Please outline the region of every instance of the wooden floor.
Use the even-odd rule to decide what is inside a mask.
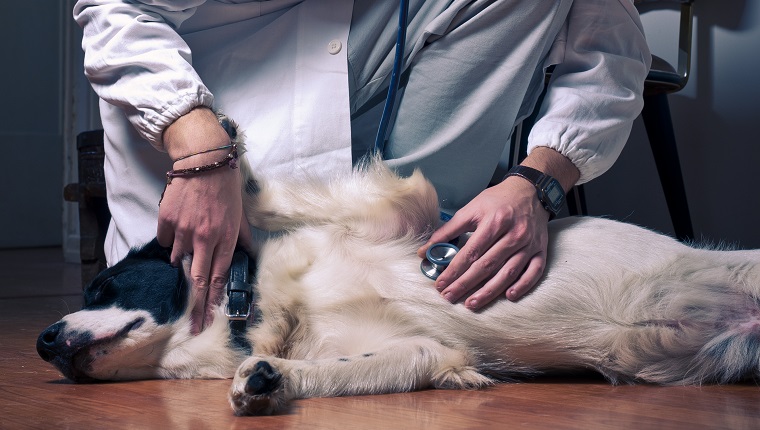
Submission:
[[[428,390],[414,393],[344,398],[298,400],[288,414],[272,417],[234,417],[226,400],[229,380],[145,381],[122,383],[72,384],[36,355],[35,344],[38,333],[63,315],[80,307],[79,265],[63,264],[60,249],[0,250],[0,429],[113,429],[230,429],[253,428],[363,429],[536,428],[565,429],[692,429],[702,428],[760,429],[760,387],[750,384],[726,386],[682,387],[622,386],[614,387],[595,377],[556,379],[548,378],[520,384],[506,384],[476,392]]]

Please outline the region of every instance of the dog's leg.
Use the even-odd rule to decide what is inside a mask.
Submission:
[[[720,276],[722,272],[728,281],[726,296],[719,299],[723,307],[717,316],[714,326],[720,333],[713,337],[700,352],[697,358],[704,368],[703,372],[711,379],[723,383],[727,383],[748,378],[760,378],[760,250],[743,250],[741,251],[711,251],[712,256],[719,255],[725,263],[713,272],[713,277]],[[712,279],[707,284],[711,295],[720,283]]]
[[[725,269],[729,274],[729,280],[738,290],[747,294],[756,300],[760,301],[760,251],[756,250],[739,250],[735,251],[711,251],[711,255],[718,255],[725,263]]]
[[[376,351],[351,356],[310,360],[290,360],[273,357],[252,356],[242,364],[237,371],[231,388],[230,402],[237,415],[258,414],[271,414],[282,410],[289,400],[301,398],[376,394],[394,392],[404,392],[429,387],[457,389],[474,389],[490,384],[491,380],[478,372],[473,365],[473,361],[462,352],[444,346],[428,338],[414,337],[391,343]]]
[[[627,309],[618,309],[610,314],[628,321],[619,324],[615,330],[605,330],[604,335],[611,352],[600,370],[614,381],[644,381],[661,384],[679,384],[728,383],[759,376],[760,350],[760,253],[752,251],[717,251],[693,250],[678,259],[667,271],[662,270],[627,289],[631,295],[620,302],[635,303]]]

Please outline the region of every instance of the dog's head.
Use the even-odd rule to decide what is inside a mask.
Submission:
[[[191,336],[189,323],[190,285],[184,269],[171,266],[169,250],[162,248],[155,240],[141,248],[132,251],[123,260],[100,273],[84,291],[83,309],[68,315],[42,332],[37,340],[37,349],[40,356],[55,366],[68,378],[74,381],[209,377],[230,377],[241,354],[229,344],[229,331],[220,310],[213,325],[197,336]]]

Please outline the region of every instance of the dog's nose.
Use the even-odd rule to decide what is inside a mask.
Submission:
[[[39,336],[37,342],[37,351],[41,358],[47,362],[52,361],[55,357],[59,355],[58,337],[64,325],[64,322],[58,322],[44,330]]]

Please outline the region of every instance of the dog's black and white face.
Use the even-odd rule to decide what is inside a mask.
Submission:
[[[41,357],[55,366],[68,378],[74,381],[142,379],[177,377],[228,377],[234,370],[234,364],[228,363],[236,353],[223,341],[229,337],[217,332],[228,330],[223,318],[216,318],[211,327],[198,336],[191,336],[189,323],[190,287],[183,268],[171,267],[169,250],[162,248],[155,240],[142,248],[133,251],[122,261],[100,273],[85,290],[83,309],[65,317],[42,332],[37,340],[37,348]],[[221,355],[213,359],[208,357],[209,353]]]

